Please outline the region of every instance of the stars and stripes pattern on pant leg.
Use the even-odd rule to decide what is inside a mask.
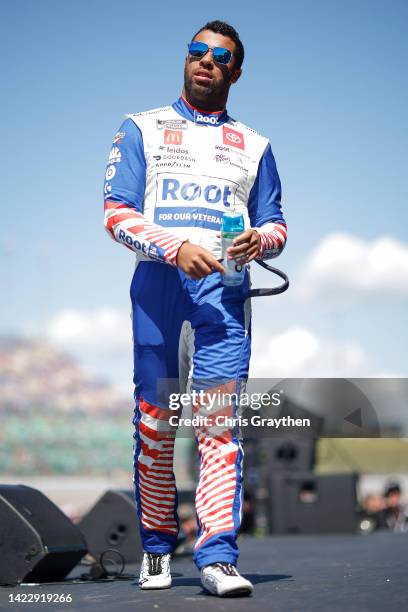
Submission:
[[[178,526],[175,514],[176,494],[176,486],[173,468],[173,460],[176,429],[169,425],[170,411],[158,408],[139,398],[139,405],[140,417],[135,435],[139,442],[139,452],[135,459],[135,480],[136,496],[142,528],[175,535],[178,533]]]
[[[259,234],[261,243],[259,256],[263,259],[267,259],[277,257],[282,251],[286,243],[287,237],[287,228],[285,224],[281,223],[268,223],[259,228],[255,228]]]
[[[237,488],[241,487],[240,478],[237,478],[237,463],[238,452],[242,458],[242,449],[239,441],[233,438],[230,431],[216,437],[199,431],[195,431],[198,445],[200,460],[200,469],[199,482],[196,492],[196,510],[200,531],[195,546],[196,551],[209,538],[219,533],[235,530],[241,520],[242,508],[239,509],[239,516],[234,516],[234,502],[237,492]]]
[[[125,203],[106,200],[105,203],[105,228],[114,240],[126,246],[131,250],[137,253],[142,253],[148,256],[153,246],[155,254],[154,261],[159,259],[175,267],[178,251],[181,245],[185,240],[180,239],[156,224],[150,222],[139,212],[132,207]]]

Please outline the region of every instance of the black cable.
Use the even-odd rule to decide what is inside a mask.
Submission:
[[[123,573],[125,566],[125,560],[123,555],[116,549],[105,549],[101,554],[99,558],[99,562],[102,568],[108,576],[115,576],[115,577],[119,576]],[[116,573],[111,571],[109,572],[106,566],[106,563],[110,563],[116,567]],[[105,559],[106,555],[113,553],[119,558],[120,562],[120,570],[119,565],[112,556]]]
[[[289,280],[286,274],[280,270],[274,267],[270,266],[261,260],[255,260],[257,264],[269,271],[280,277],[285,282],[280,285],[276,287],[270,288],[265,288],[251,289],[249,292],[248,297],[257,297],[275,295],[282,293],[288,289],[289,285]]]
[[[134,578],[130,574],[123,574],[125,566],[125,560],[123,555],[116,549],[106,549],[101,554],[98,560],[91,564],[89,574],[81,574],[80,578],[81,580],[102,581],[106,580],[110,581],[120,579],[125,579]],[[108,569],[107,564],[113,565],[113,571]],[[115,556],[118,558],[115,560]]]

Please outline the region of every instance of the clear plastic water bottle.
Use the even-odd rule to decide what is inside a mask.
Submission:
[[[239,264],[233,259],[228,259],[227,249],[233,245],[233,240],[244,231],[244,219],[242,213],[232,212],[223,213],[221,228],[222,256],[222,264],[225,270],[223,277],[223,284],[227,286],[236,286],[241,285],[244,279],[246,266]]]

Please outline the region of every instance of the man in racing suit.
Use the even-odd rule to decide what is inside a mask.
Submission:
[[[244,52],[238,33],[228,24],[218,21],[208,23],[193,37],[185,63],[183,93],[173,105],[128,116],[115,135],[106,171],[105,194],[105,227],[114,239],[136,253],[136,267],[131,287],[134,351],[135,416],[134,481],[140,529],[144,552],[139,584],[141,588],[165,588],[171,585],[169,562],[178,537],[177,494],[173,468],[173,454],[176,429],[170,423],[169,395],[175,380],[196,390],[225,389],[238,391],[239,381],[247,379],[250,354],[249,274],[240,287],[226,287],[222,282],[220,225],[223,212],[233,210],[244,214],[245,230],[235,241],[228,254],[240,263],[259,258],[265,259],[278,256],[286,243],[286,227],[280,206],[281,188],[271,147],[267,139],[229,116],[226,106],[230,86],[239,79]],[[237,572],[238,549],[236,541],[241,520],[243,500],[242,479],[243,452],[239,433],[234,428],[213,432],[210,427],[199,427],[194,430],[201,462],[196,498],[198,533],[194,549],[194,560],[201,573],[203,587],[217,595],[252,593],[252,584]]]

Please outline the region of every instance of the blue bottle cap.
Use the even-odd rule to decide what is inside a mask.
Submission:
[[[241,213],[233,212],[227,212],[223,213],[222,222],[222,233],[242,233],[244,230],[244,218]]]

